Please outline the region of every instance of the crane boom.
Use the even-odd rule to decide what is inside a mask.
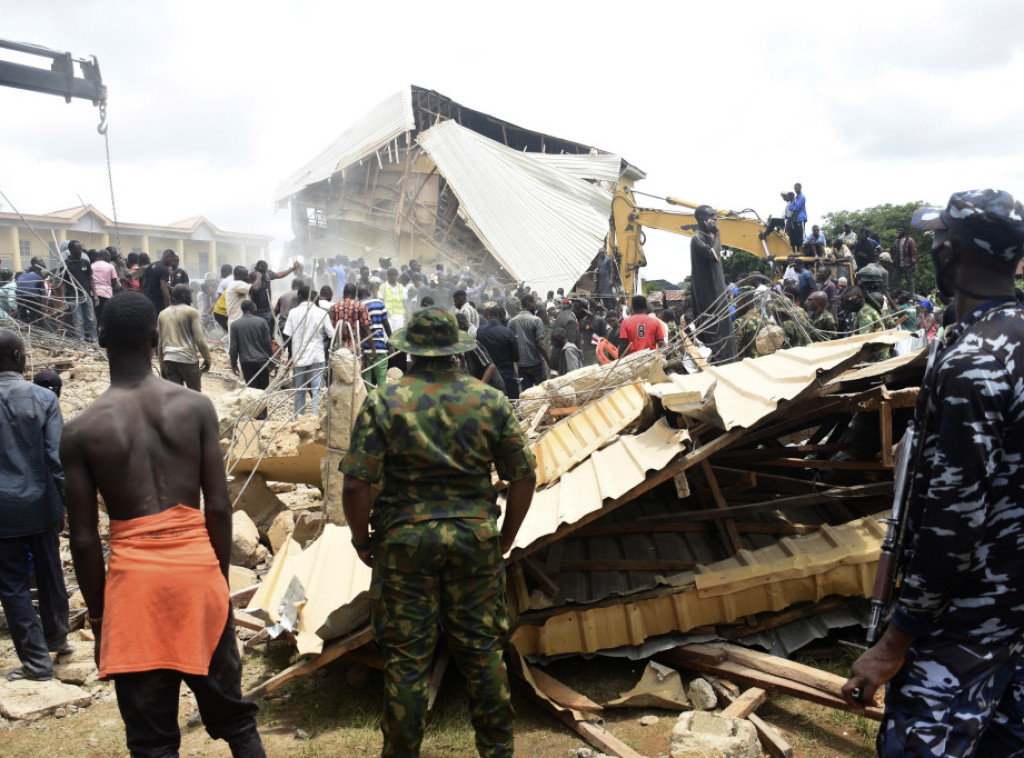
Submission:
[[[88,58],[75,58],[68,52],[59,51],[33,44],[0,39],[0,48],[49,59],[51,63],[49,69],[6,60],[0,60],[0,85],[61,96],[69,103],[74,98],[89,100],[101,109],[101,134],[105,129],[105,109],[107,97],[107,90],[102,80],[98,62],[95,56]],[[81,70],[81,76],[76,75],[76,66]]]

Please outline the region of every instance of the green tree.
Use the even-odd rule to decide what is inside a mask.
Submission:
[[[862,227],[866,227],[875,235],[884,250],[892,251],[899,227],[904,226],[916,242],[918,251],[918,261],[915,272],[915,287],[918,294],[927,294],[935,289],[935,278],[933,264],[928,252],[931,247],[931,240],[922,232],[913,228],[910,223],[915,210],[926,203],[918,201],[898,205],[886,204],[853,211],[838,211],[824,214],[820,226],[829,240],[841,236],[844,223],[850,223],[855,231],[859,232]]]
[[[722,264],[725,275],[728,280],[735,282],[747,275],[758,273],[768,276],[770,272],[770,265],[767,260],[746,251],[723,248]]]

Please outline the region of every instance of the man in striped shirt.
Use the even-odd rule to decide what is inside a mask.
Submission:
[[[358,289],[358,299],[368,315],[371,323],[370,331],[371,335],[370,345],[372,350],[364,354],[365,358],[363,377],[364,381],[373,386],[381,386],[386,383],[387,361],[387,352],[386,343],[392,332],[387,309],[383,301],[373,296],[369,288],[360,285]]]

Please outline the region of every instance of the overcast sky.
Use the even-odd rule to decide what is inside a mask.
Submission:
[[[369,108],[409,83],[434,89],[471,107],[524,126],[620,154],[649,175],[636,189],[734,209],[753,208],[763,216],[781,213],[780,192],[802,181],[812,222],[826,212],[917,200],[943,202],[953,190],[993,186],[1024,194],[1024,61],[1021,38],[1024,3],[1007,0],[862,2],[519,2],[243,2],[178,0],[162,4],[50,0],[34,3],[5,2],[0,36],[98,58],[109,93],[110,135],[118,215],[122,221],[165,224],[202,213],[221,229],[274,235],[276,252],[290,235],[287,211],[275,211],[272,196],[277,183],[312,157]],[[110,200],[97,112],[88,102],[0,88],[0,188],[22,212],[42,213],[79,204],[79,198],[110,214]],[[648,235],[648,277],[679,281],[688,271],[688,240],[654,232]]]

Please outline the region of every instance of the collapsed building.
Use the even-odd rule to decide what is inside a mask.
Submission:
[[[785,657],[837,627],[864,625],[884,530],[878,519],[892,503],[894,445],[911,415],[923,369],[921,351],[875,363],[878,353],[901,339],[895,330],[811,345],[688,374],[665,373],[661,354],[645,351],[607,366],[589,366],[545,383],[518,404],[517,411],[538,462],[538,490],[507,562],[513,666],[539,700],[584,737],[611,754],[632,755],[591,723],[597,713],[577,710],[538,665],[560,657],[598,654],[631,657],[766,687],[849,711],[835,682],[819,671],[811,688],[800,671],[780,677],[746,654],[752,645]],[[368,621],[370,572],[354,551],[340,508],[340,475],[323,451],[341,443],[319,431],[320,444],[290,444],[281,456],[236,455],[242,469],[270,471],[325,486],[325,512],[320,530],[277,539],[272,564],[260,581],[235,592],[236,620],[260,639],[283,639],[293,644],[300,660],[250,692],[261,696],[340,657],[380,666]],[[322,421],[344,427],[340,407],[356,397],[344,376],[332,384]],[[253,434],[236,427],[233,444],[240,445]],[[881,708],[868,707],[867,716],[880,719]],[[709,654],[707,643],[728,643]],[[336,483],[323,481],[332,466]]]
[[[461,271],[468,266],[475,276],[493,276],[504,282],[522,282],[541,291],[573,285],[588,269],[606,237],[613,188],[618,185],[631,186],[646,174],[619,156],[594,147],[527,129],[462,105],[435,91],[412,85],[391,96],[362,116],[331,144],[280,184],[275,197],[278,207],[290,206],[294,237],[288,254],[319,259],[334,257],[365,258],[372,269],[383,256],[396,264],[416,259],[422,264],[442,264],[446,271]]]

